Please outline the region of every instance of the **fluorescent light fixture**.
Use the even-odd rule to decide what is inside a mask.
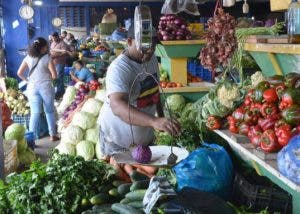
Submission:
[[[42,6],[43,2],[42,0],[35,0],[33,1],[34,5],[38,6]]]

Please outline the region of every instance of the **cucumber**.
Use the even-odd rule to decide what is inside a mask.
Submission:
[[[138,181],[146,180],[150,178],[149,177],[143,174],[138,172],[135,170],[130,174],[130,177],[133,182]]]
[[[116,181],[113,181],[112,185],[115,187],[117,187],[121,185],[122,184],[127,183],[124,181],[118,180],[114,180]]]
[[[137,181],[133,182],[130,188],[130,191],[132,191],[140,189],[147,189],[149,186],[150,180],[148,179],[149,180]]]
[[[98,213],[103,211],[104,212],[108,211],[112,211],[111,206],[111,204],[103,204],[101,205],[95,205],[92,207],[92,211],[93,209],[94,213]]]
[[[138,209],[143,208],[143,201],[135,201],[128,203],[128,205]]]
[[[109,190],[113,188],[114,188],[114,186],[110,184],[106,185],[103,185],[98,188],[98,191],[101,193],[108,193]]]
[[[145,188],[144,190],[137,190],[130,192],[125,195],[125,197],[131,199],[129,200],[137,201],[135,200],[139,201],[143,200],[144,196],[146,192]]]
[[[90,201],[92,205],[99,205],[107,203],[109,199],[109,196],[108,195],[103,193],[100,193],[96,195],[91,198]]]
[[[121,200],[120,203],[123,204],[127,204],[131,202],[132,202],[132,200],[128,198],[125,198]]]
[[[118,186],[118,193],[123,196],[124,196],[130,191],[131,183],[126,183],[124,184],[120,184],[122,185]]]
[[[114,189],[109,190],[109,195],[113,196],[114,197],[119,197],[120,196],[118,192],[117,188],[112,188]]]
[[[116,203],[112,205],[112,210],[120,214],[143,214],[143,212],[136,209],[128,205],[119,203]]]

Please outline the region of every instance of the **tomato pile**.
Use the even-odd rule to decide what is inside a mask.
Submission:
[[[181,83],[169,82],[165,81],[161,81],[160,83],[160,87],[165,88],[174,88],[183,87],[183,84]]]
[[[274,76],[269,78],[265,81],[260,82],[255,88],[249,90],[246,95],[243,103],[238,108],[234,110],[232,114],[227,117],[227,124],[231,132],[248,136],[251,142],[256,148],[260,147],[264,152],[276,152],[288,144],[291,137],[300,133],[300,74],[295,73],[291,73],[284,76]],[[221,119],[211,115],[206,124],[206,126],[212,130],[221,128]]]

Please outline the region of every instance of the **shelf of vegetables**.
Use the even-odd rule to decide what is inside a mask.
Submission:
[[[238,102],[228,111],[222,115],[217,112],[211,111],[203,119],[209,129],[213,130],[219,135],[224,138],[235,152],[245,161],[255,168],[258,174],[269,177],[272,181],[293,195],[293,211],[300,210],[299,203],[295,203],[300,200],[300,185],[290,179],[296,179],[298,175],[296,171],[294,178],[286,178],[278,169],[280,153],[283,149],[290,145],[293,136],[298,135],[300,122],[299,117],[299,99],[300,93],[299,88],[300,74],[296,73],[290,73],[284,76],[277,75],[269,77],[265,77],[259,71],[253,75],[241,85],[240,89],[243,93]],[[217,94],[221,91],[219,88]]]
[[[295,183],[284,176],[278,171],[277,164],[277,159],[269,160],[264,160],[258,157],[255,153],[255,148],[251,146],[248,142],[249,140],[245,137],[241,137],[240,135],[234,134],[227,130],[215,130],[215,134],[216,133],[226,140],[231,147],[238,156],[247,163],[254,168],[259,175],[268,177],[273,182],[288,192],[293,195],[293,213],[298,213],[300,209],[300,203],[299,205],[300,195],[300,186]]]
[[[244,49],[248,51],[256,61],[264,73],[266,75],[270,76],[276,74],[285,74],[289,73],[293,71],[297,71],[300,61],[299,57],[300,51],[300,45],[294,44],[279,44],[257,43],[258,44],[245,43]]]

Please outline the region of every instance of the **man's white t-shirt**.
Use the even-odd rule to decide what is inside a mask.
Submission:
[[[107,155],[111,155],[122,149],[127,149],[133,142],[130,126],[113,113],[109,101],[109,95],[115,93],[129,93],[132,86],[132,90],[130,98],[130,104],[140,110],[150,115],[154,115],[156,111],[156,107],[159,101],[159,88],[157,82],[152,76],[144,74],[140,75],[136,78],[138,74],[142,73],[143,69],[143,65],[132,60],[124,54],[122,54],[112,62],[108,69],[106,77],[106,100],[103,106],[99,117],[101,149],[103,154]],[[153,142],[154,138],[153,128],[149,127],[132,126],[134,139],[134,143],[138,144],[147,145]],[[147,73],[151,73],[158,81],[158,73],[159,71],[157,59],[154,55],[146,65],[147,69]]]

